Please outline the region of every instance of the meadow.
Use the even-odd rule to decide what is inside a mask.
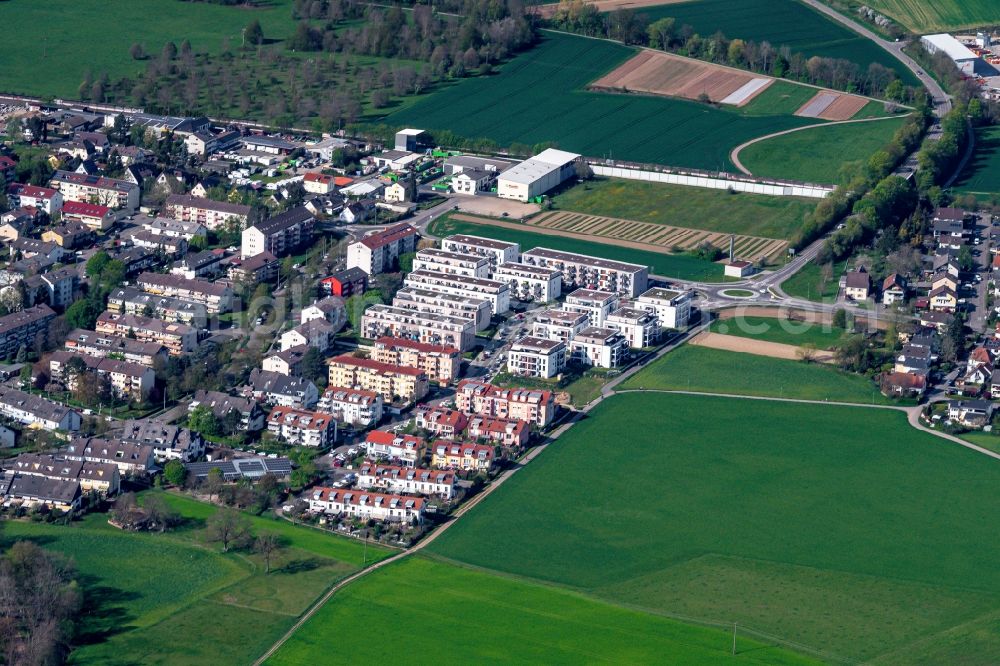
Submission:
[[[847,262],[833,264],[830,279],[823,281],[823,266],[813,261],[809,261],[801,269],[781,284],[781,289],[790,296],[801,298],[818,302],[831,302],[835,300],[839,292],[839,278],[846,270]]]
[[[918,85],[916,77],[900,62],[876,44],[849,29],[838,24],[797,0],[694,0],[694,1],[643,8],[639,11],[653,20],[665,17],[675,17],[677,26],[687,24],[704,37],[709,37],[719,30],[728,38],[770,42],[775,47],[788,46],[793,53],[802,53],[806,58],[814,56],[845,59],[857,63],[863,70],[874,62],[896,71],[905,85]]]
[[[924,0],[866,0],[867,5],[889,16],[916,33],[923,34],[953,30],[959,28],[988,26],[1000,23],[1000,6],[993,0],[935,0],[931,3]]]
[[[501,66],[496,74],[464,80],[426,95],[408,107],[385,117],[388,125],[452,131],[467,138],[490,138],[501,145],[555,142],[559,148],[594,157],[605,156],[641,162],[667,164],[712,170],[732,170],[728,152],[734,147],[754,137],[815,122],[789,115],[752,115],[683,100],[653,96],[588,92],[586,86],[633,55],[636,50],[619,44],[560,33],[544,32],[542,41],[530,51]]]
[[[524,231],[456,220],[444,216],[433,221],[428,230],[433,236],[441,237],[453,234],[473,234],[506,241],[519,243],[523,251],[539,246],[649,266],[653,274],[682,279],[720,282],[724,280],[722,265],[686,255],[675,255],[637,250],[565,237],[540,234]]]
[[[271,532],[279,535],[286,545],[278,560],[272,563],[272,573],[265,576],[263,563],[259,556],[243,552],[222,553],[218,545],[205,543],[201,535],[205,518],[215,512],[213,506],[167,494],[167,502],[185,518],[178,529],[161,534],[123,532],[107,524],[107,515],[95,514],[69,526],[24,522],[5,522],[4,539],[29,539],[74,559],[84,591],[85,607],[78,647],[70,657],[74,664],[218,664],[220,645],[231,663],[249,663],[267,649],[322,592],[339,579],[360,568],[364,554],[362,544],[281,521],[252,517],[253,533]],[[370,562],[389,555],[386,549],[368,546],[366,559]]]
[[[813,344],[819,349],[829,349],[843,338],[846,332],[844,329],[817,323],[790,321],[769,317],[745,315],[728,319],[718,319],[712,322],[709,330],[718,333],[784,344],[796,345]]]
[[[132,43],[142,43],[149,54],[158,54],[166,42],[173,41],[178,46],[187,39],[198,52],[220,53],[227,38],[233,48],[240,47],[242,30],[253,20],[259,20],[266,40],[281,40],[292,35],[296,25],[291,16],[292,0],[270,0],[259,7],[227,6],[206,2],[182,2],[178,0],[131,0],[110,4],[102,0],[49,0],[45,2],[0,2],[0,24],[5,28],[4,67],[0,68],[0,91],[45,96],[77,97],[77,90],[88,69],[94,77],[106,72],[113,79],[124,76],[135,76],[145,70],[145,62],[133,60],[128,54]]]
[[[791,179],[809,182],[835,184],[841,181],[839,171],[847,162],[866,161],[871,155],[891,141],[894,134],[904,122],[904,117],[870,122],[827,125],[790,133],[764,140],[746,147],[738,153],[740,161],[755,176],[780,179]]]
[[[874,383],[865,377],[822,365],[689,345],[685,345],[669,353],[620,384],[621,390],[674,390],[838,402],[869,404],[889,404],[888,399],[881,395]]]
[[[560,192],[553,197],[553,206],[558,209],[701,230],[784,239],[792,237],[802,225],[804,219],[816,206],[815,200],[730,192],[721,190],[612,178],[596,178],[579,185],[573,186]]]
[[[994,632],[1000,607],[1000,574],[979,555],[1000,544],[992,519],[1000,509],[1000,498],[992,490],[1000,480],[1000,467],[991,459],[910,427],[901,411],[652,393],[628,393],[609,398],[428,548],[439,556],[555,584],[642,609],[717,622],[732,622],[809,648],[828,661],[920,662],[931,651],[940,663],[992,663],[1000,656],[1000,635]],[[974,640],[977,652],[966,652],[963,640]]]
[[[952,187],[956,192],[976,195],[983,198],[988,198],[1000,196],[1000,125],[977,129],[974,153]]]
[[[419,557],[410,557],[373,573],[341,590],[266,663],[273,666],[318,663],[377,663],[422,664],[519,663],[572,664],[601,662],[630,663],[664,662],[699,664],[806,664],[811,660],[745,637],[738,637],[736,657],[731,655],[732,637],[725,631],[689,625],[655,615],[638,612],[550,587]],[[380,627],[391,621],[395,636],[405,636],[405,650],[395,640],[367,640],[344,631],[350,627]]]

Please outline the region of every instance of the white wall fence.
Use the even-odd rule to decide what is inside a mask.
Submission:
[[[726,190],[730,189],[739,192],[780,196],[790,196],[814,198],[824,198],[835,189],[831,186],[768,180],[755,180],[732,177],[727,178],[722,174],[714,177],[681,172],[653,171],[589,163],[594,175],[670,184]]]

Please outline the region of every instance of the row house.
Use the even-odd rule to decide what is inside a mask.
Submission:
[[[5,386],[0,386],[0,415],[30,427],[54,431],[59,430],[73,432],[79,430],[81,423],[81,417],[78,412],[64,405],[38,396]]]
[[[462,412],[442,406],[420,405],[414,412],[414,423],[417,428],[427,431],[440,438],[453,439],[461,435],[469,423],[469,417]]]
[[[47,305],[41,304],[0,317],[0,358],[15,356],[22,345],[30,348],[38,340],[47,341],[50,324],[56,316],[55,311]]]
[[[468,443],[458,443],[438,440],[432,445],[432,465],[439,468],[456,469],[467,471],[489,472],[494,463],[495,452],[494,446]]]
[[[329,385],[336,386],[355,387],[381,394],[386,402],[411,404],[423,398],[428,392],[428,375],[420,369],[378,362],[372,359],[360,358],[347,354],[343,354],[329,360]]]
[[[556,408],[554,397],[551,391],[544,390],[500,387],[475,379],[465,379],[458,384],[455,397],[457,408],[465,413],[509,419],[519,419],[534,423],[539,427],[543,427],[551,423],[555,416]]]
[[[59,190],[66,202],[73,201],[100,205],[116,209],[137,209],[140,203],[141,187],[131,182],[102,176],[63,171],[55,172],[48,185]]]
[[[119,314],[142,315],[147,314],[163,321],[178,322],[197,327],[205,327],[208,321],[208,313],[204,304],[167,296],[162,296],[142,291],[134,287],[122,287],[114,290],[108,295],[107,310]]]
[[[373,339],[383,337],[407,338],[426,344],[454,347],[461,352],[469,350],[474,346],[476,333],[474,324],[470,320],[446,315],[422,313],[389,305],[375,304],[365,310],[360,323],[362,337]]]
[[[267,418],[267,430],[291,445],[297,445],[321,448],[328,448],[335,443],[337,430],[336,421],[330,414],[295,409],[290,407],[275,407]]]
[[[29,508],[39,506],[45,506],[53,510],[68,512],[80,509],[82,498],[81,485],[75,480],[66,480],[38,475],[27,475],[12,471],[5,471],[0,476],[0,496],[4,506],[18,505]]]
[[[281,257],[291,253],[312,241],[316,218],[307,208],[299,206],[248,227],[242,231],[241,250],[241,257],[245,259],[267,251],[277,257]]]
[[[454,495],[455,474],[449,471],[415,468],[380,464],[368,461],[361,465],[357,473],[357,485],[360,490],[382,490],[394,493],[407,493],[441,497],[449,501]]]
[[[180,238],[190,242],[194,237],[206,238],[208,231],[204,225],[196,221],[181,220],[165,217],[156,217],[142,224],[142,229],[153,235]]]
[[[80,359],[87,371],[108,379],[110,385],[116,396],[140,402],[148,397],[155,383],[155,374],[152,367],[113,358],[103,358],[61,350],[52,353],[50,357],[50,375],[53,380],[61,382],[70,390],[75,390],[77,381],[76,373],[68,371],[67,366],[72,359]]]
[[[474,235],[456,234],[444,238],[441,242],[442,249],[461,254],[474,255],[485,257],[493,268],[507,263],[513,263],[519,261],[520,251],[519,244]]]
[[[381,459],[398,460],[408,467],[413,467],[422,457],[426,444],[426,440],[416,436],[384,431],[372,431],[367,434],[366,439],[362,446],[365,450],[368,457],[375,459]]]
[[[426,248],[417,252],[413,260],[412,269],[475,278],[489,278],[491,268],[488,260],[484,257],[458,253],[436,248]]]
[[[375,340],[371,356],[373,360],[383,363],[422,370],[430,380],[443,384],[456,380],[459,376],[462,359],[461,352],[455,347],[425,343],[403,338],[391,337],[382,337]]]
[[[74,437],[60,454],[66,460],[115,465],[121,475],[130,476],[144,476],[156,470],[155,458],[152,445],[95,437]]]
[[[428,315],[441,315],[469,320],[473,322],[477,333],[486,329],[492,324],[492,303],[484,298],[476,298],[465,295],[457,295],[416,287],[403,287],[396,292],[392,303],[394,307],[401,308]]]
[[[137,285],[149,293],[183,299],[205,305],[208,313],[213,314],[218,314],[230,311],[232,307],[233,293],[228,287],[220,283],[199,279],[189,279],[175,275],[144,272],[137,279]]]
[[[508,283],[495,280],[455,276],[447,274],[420,270],[414,270],[405,277],[403,286],[449,294],[466,298],[485,299],[489,301],[492,315],[498,315],[508,312],[510,308],[510,289]]]
[[[507,365],[509,373],[521,376],[548,379],[560,374],[565,368],[567,360],[567,346],[563,342],[527,336],[515,342],[511,347],[508,353]]]
[[[358,427],[369,427],[374,425],[382,419],[384,408],[384,401],[382,396],[375,392],[336,386],[330,386],[325,389],[316,406],[316,411],[330,414],[340,423],[348,423]]]
[[[210,230],[214,230],[227,226],[242,229],[247,225],[251,207],[246,205],[214,201],[210,199],[181,194],[175,194],[167,197],[165,204],[167,216],[174,219],[189,222],[195,222]]]
[[[550,302],[555,300],[562,294],[562,272],[553,268],[520,263],[505,263],[496,267],[490,275],[491,279],[508,282],[513,297],[521,301],[534,302]]]
[[[510,449],[518,449],[527,446],[530,438],[530,427],[527,421],[494,418],[474,415],[468,420],[467,437],[476,440],[485,439]]]
[[[73,329],[67,336],[64,342],[64,350],[100,358],[105,358],[110,356],[119,357],[123,360],[152,367],[167,362],[168,350],[161,344],[154,342],[144,342],[130,338],[104,334],[84,329]]]
[[[180,355],[194,351],[197,347],[198,337],[197,329],[186,324],[166,321],[141,315],[123,314],[105,311],[98,317],[95,328],[98,333],[113,335],[121,337],[131,337],[141,342],[151,342],[162,345],[172,355]]]
[[[333,516],[341,515],[366,520],[372,519],[391,523],[419,523],[423,521],[425,502],[424,498],[385,494],[375,492],[323,487],[317,487],[307,493],[310,511]]]
[[[205,455],[205,442],[199,432],[149,419],[134,419],[124,422],[115,435],[124,442],[151,446],[157,463],[176,459],[186,463]]]
[[[369,276],[398,269],[399,256],[415,251],[419,235],[417,229],[406,223],[401,223],[364,237],[348,246],[347,259],[347,268],[359,268]]]
[[[648,289],[648,267],[585,255],[546,248],[537,247],[522,254],[521,262],[530,265],[556,269],[562,272],[563,287],[583,288],[611,292],[634,298]]]
[[[298,409],[311,409],[317,402],[319,397],[317,388],[313,382],[307,379],[270,371],[264,369],[254,368],[251,372],[248,385],[244,393],[263,403],[274,406],[292,407]],[[321,408],[317,411],[326,411]]]
[[[12,460],[5,462],[4,466],[10,470],[23,475],[34,475],[54,479],[78,482],[84,493],[95,492],[104,497],[117,494],[120,489],[120,472],[118,467],[112,463],[72,460],[52,455],[23,453]]]

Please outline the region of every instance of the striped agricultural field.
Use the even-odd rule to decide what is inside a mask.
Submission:
[[[670,252],[676,249],[686,251],[708,243],[728,252],[730,234],[708,231],[565,211],[549,211],[525,220],[524,225],[559,232],[570,237],[585,237],[603,239],[610,243],[621,242],[646,246],[650,251]],[[737,257],[752,261],[762,258],[768,260],[778,259],[786,250],[788,241],[752,236],[734,235],[734,252]]]

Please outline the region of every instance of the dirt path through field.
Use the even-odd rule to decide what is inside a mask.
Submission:
[[[705,331],[691,340],[689,344],[727,351],[746,353],[788,360],[800,360],[798,346],[710,332]],[[833,353],[826,351],[816,351],[814,355],[814,361],[824,363],[833,363]]]
[[[595,6],[599,12],[603,13],[621,9],[637,9],[647,7],[674,4],[690,0],[596,0],[588,3]],[[535,10],[539,16],[546,18],[553,16],[560,6],[560,3],[549,3],[535,6]]]

